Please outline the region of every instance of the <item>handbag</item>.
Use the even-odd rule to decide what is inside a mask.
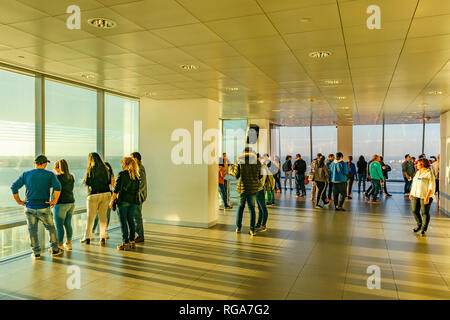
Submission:
[[[305,175],[304,184],[304,185],[308,185],[309,184],[309,180],[308,175]]]
[[[115,211],[117,210],[117,203],[118,199],[117,198],[113,201],[112,210]]]

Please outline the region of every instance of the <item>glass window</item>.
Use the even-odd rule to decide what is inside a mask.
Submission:
[[[106,94],[105,97],[105,161],[109,162],[113,169],[115,177],[122,170],[121,161],[124,156],[128,156],[133,152],[138,151],[139,144],[138,140],[139,132],[139,101],[131,100],[114,95]]]
[[[317,153],[321,153],[326,156],[331,153],[335,154],[337,151],[337,130],[336,126],[312,126],[312,135],[313,155],[316,155]]]
[[[406,157],[403,157],[407,154],[417,158],[422,152],[422,146],[423,124],[386,124],[385,129],[384,162],[390,165],[392,170],[389,174],[389,179],[398,179],[403,180],[401,165]]]
[[[235,163],[236,157],[243,153],[245,147],[246,139],[247,120],[222,120],[222,144],[223,152],[227,153],[227,157],[231,162]]]
[[[440,123],[426,123],[425,130],[425,137],[424,152],[428,159],[432,156],[433,156],[437,157],[440,153]]]
[[[294,162],[295,160],[295,155],[298,153],[302,155],[302,159],[304,159],[309,166],[311,161],[310,142],[310,127],[280,127],[280,146],[281,162],[284,163],[287,155],[291,155]]]
[[[97,122],[96,118],[97,102],[96,91],[81,88],[54,81],[45,80],[45,152],[51,162],[49,169],[52,170],[55,161],[64,158],[68,163],[70,172],[75,176],[75,185],[74,192],[76,209],[81,209],[86,207],[87,188],[82,183],[87,166],[88,154],[96,151],[97,147],[96,142],[96,137],[97,133],[96,128]]]
[[[0,94],[1,98],[0,103],[0,223],[24,219],[23,212],[23,208],[17,205],[12,196],[10,186],[23,172],[34,168],[33,164],[35,152],[35,103],[34,99],[35,89],[35,81],[34,77],[24,75],[3,70],[0,70]],[[25,199],[25,187],[20,190],[21,199]]]
[[[382,155],[382,125],[357,125],[353,127],[353,155],[355,163],[362,154],[366,159],[370,159],[373,154]]]

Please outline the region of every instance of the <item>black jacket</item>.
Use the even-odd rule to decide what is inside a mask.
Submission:
[[[58,200],[58,204],[65,204],[74,203],[75,201],[73,192],[74,186],[74,178],[71,174],[69,179],[64,174],[60,174],[56,176],[61,185],[61,192],[60,196]]]
[[[368,165],[366,161],[359,161],[358,159],[357,166],[357,173],[362,175],[366,175],[367,177],[367,167]]]
[[[132,180],[127,170],[122,170],[118,175],[114,189],[114,193],[118,194],[118,202],[117,200],[118,205],[124,202],[135,204],[140,204],[139,193],[140,180],[136,178],[136,179]]]
[[[84,182],[88,187],[88,195],[98,194],[103,193],[110,192],[111,177],[111,173],[106,165],[99,166],[95,166],[91,168],[91,172],[85,178]]]
[[[297,171],[294,173],[297,175],[304,175],[307,169],[307,165],[305,160],[301,159],[299,159],[294,162],[293,169],[293,170]]]

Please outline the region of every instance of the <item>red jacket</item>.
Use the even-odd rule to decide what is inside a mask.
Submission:
[[[225,175],[224,168],[223,166],[219,166],[219,184],[224,184],[224,179]]]

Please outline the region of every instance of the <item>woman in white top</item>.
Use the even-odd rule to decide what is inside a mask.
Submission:
[[[419,159],[417,163],[417,171],[413,179],[410,195],[409,197],[412,201],[412,211],[417,222],[417,227],[412,231],[417,232],[421,231],[421,235],[425,237],[430,220],[430,208],[432,203],[435,198],[435,177],[430,168],[430,162],[426,159]]]

